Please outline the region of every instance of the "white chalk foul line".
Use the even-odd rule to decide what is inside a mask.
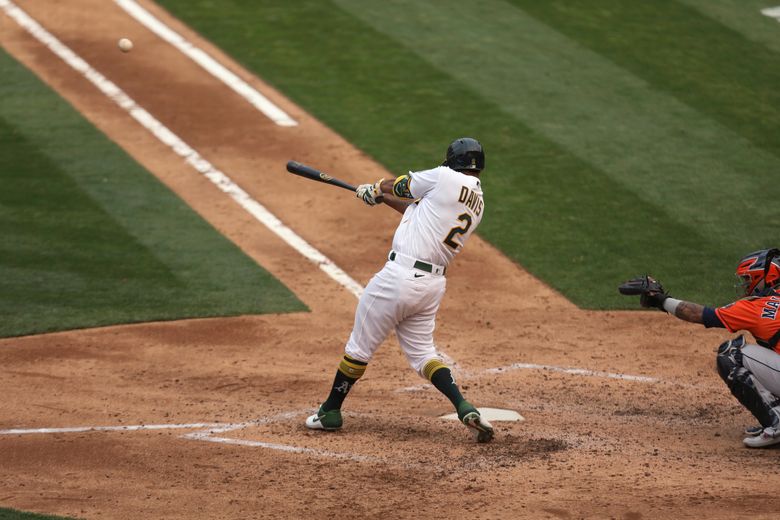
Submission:
[[[774,7],[761,9],[761,13],[766,16],[769,17],[773,18],[778,21],[780,22],[780,6],[776,6],[778,7]]]
[[[109,98],[128,113],[148,131],[182,158],[199,173],[203,175],[253,216],[301,254],[314,263],[327,274],[358,298],[364,289],[355,280],[297,234],[235,183],[226,174],[219,170],[131,98],[115,84],[109,80],[66,46],[31,17],[9,0],[0,0],[0,6],[6,14],[72,68],[81,74]]]
[[[159,430],[170,429],[197,429],[228,426],[223,423],[191,423],[189,424],[163,424],[141,425],[111,426],[97,426],[75,427],[51,428],[13,429],[8,429],[0,430],[0,435],[22,435],[41,434],[64,433],[75,433],[104,431],[108,432],[125,431]]]
[[[256,108],[279,126],[295,126],[299,124],[286,113],[255,89],[212,57],[169,27],[147,10],[133,0],[114,0],[118,5],[139,22],[165,41],[169,43],[245,99]]]

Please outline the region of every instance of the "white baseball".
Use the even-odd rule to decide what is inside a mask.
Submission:
[[[131,40],[127,38],[122,38],[118,40],[118,48],[124,52],[128,52],[133,48],[133,44]]]

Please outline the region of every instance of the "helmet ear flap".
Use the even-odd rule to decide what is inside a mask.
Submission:
[[[773,248],[766,251],[766,256],[765,275],[767,274],[774,259],[780,257],[780,249]]]
[[[780,262],[775,262],[775,260],[780,259],[780,249],[772,248],[767,251],[763,277],[765,287],[763,292],[768,292],[773,290],[780,282]]]

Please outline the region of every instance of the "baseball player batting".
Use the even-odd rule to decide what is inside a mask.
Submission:
[[[640,296],[640,304],[645,307],[653,307],[664,310],[682,320],[702,324],[706,327],[722,327],[733,333],[742,330],[749,332],[758,344],[748,343],[742,335],[721,344],[718,350],[716,364],[719,374],[734,395],[756,418],[761,426],[746,428],[743,443],[749,448],[762,448],[780,443],[780,341],[780,321],[777,316],[780,309],[780,249],[765,249],[748,254],[740,260],[736,270],[742,298],[726,306],[713,308],[671,298],[659,282],[648,276],[637,278],[620,285],[618,290],[623,294]]]
[[[394,329],[409,364],[452,402],[462,423],[473,431],[478,442],[489,442],[494,434],[491,424],[481,416],[478,410],[463,397],[451,373],[436,350],[433,338],[436,315],[446,287],[445,273],[450,262],[463,247],[479,224],[484,214],[483,194],[479,177],[486,161],[481,143],[471,138],[459,138],[449,145],[443,165],[435,168],[358,186],[355,194],[370,206],[376,205],[379,199],[403,215],[395,233],[386,264],[369,282],[358,303],[352,332],[348,340],[329,395],[316,413],[306,419],[306,426],[311,429],[336,430],[342,427],[341,406],[350,389],[363,374],[377,348]]]

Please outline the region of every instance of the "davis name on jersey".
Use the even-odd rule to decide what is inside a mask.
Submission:
[[[462,186],[458,202],[463,203],[474,212],[476,216],[480,215],[484,204],[483,200],[482,193],[477,193],[465,186]]]

